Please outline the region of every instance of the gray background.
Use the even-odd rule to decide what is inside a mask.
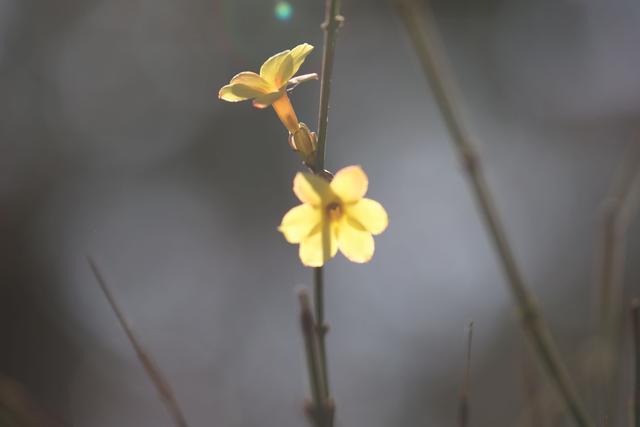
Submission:
[[[86,253],[96,258],[139,336],[168,376],[193,426],[305,426],[301,405],[307,390],[294,290],[311,284],[311,272],[297,261],[297,247],[287,244],[276,228],[283,214],[297,202],[289,189],[299,161],[286,145],[286,134],[272,110],[257,111],[248,103],[231,105],[217,100],[217,90],[239,71],[256,69],[271,54],[305,41],[317,47],[300,72],[320,72],[322,1],[292,1],[294,16],[281,23],[273,15],[274,2],[251,0],[1,0],[0,5],[0,311],[2,342],[0,370],[24,383],[43,404],[75,426],[167,426],[171,424],[85,263]],[[326,268],[330,371],[340,426],[455,425],[458,390],[463,376],[466,323],[476,323],[472,394],[472,421],[475,426],[526,425],[522,372],[528,353],[495,256],[408,38],[387,1],[343,0],[346,21],[338,43],[328,139],[327,165],[331,169],[362,163],[370,178],[370,196],[384,203],[390,215],[390,228],[376,239],[376,255],[369,265],[352,265],[339,256]],[[581,379],[592,319],[593,261],[599,205],[627,148],[637,137],[640,106],[640,7],[632,0],[459,1],[434,3],[461,95],[465,119],[479,142],[480,153],[521,266],[545,313],[573,374]],[[316,128],[318,82],[299,86],[291,97],[301,120]],[[638,225],[633,223],[628,234],[627,285],[640,281]]]

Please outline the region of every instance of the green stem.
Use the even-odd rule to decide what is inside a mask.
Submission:
[[[331,84],[336,43],[337,33],[344,19],[339,15],[340,5],[340,0],[326,0],[325,13],[325,19],[322,25],[324,32],[324,41],[320,91],[320,99],[318,129],[318,141],[315,164],[313,168],[314,172],[326,178],[325,168],[326,137],[328,122],[328,114]],[[320,370],[324,387],[322,397],[325,404],[329,404],[330,399],[325,339],[328,328],[324,321],[324,292],[323,267],[316,267],[314,271],[314,290],[315,322],[314,329],[318,345]],[[328,248],[328,242],[324,242],[325,248]]]
[[[578,426],[585,427],[593,426],[586,414],[564,366],[559,357],[552,338],[531,294],[526,287],[496,209],[478,157],[471,139],[462,125],[453,100],[453,92],[449,83],[444,79],[445,73],[436,45],[432,17],[428,14],[425,22],[422,17],[425,12],[412,0],[397,0],[398,10],[406,26],[427,77],[431,84],[434,96],[471,184],[476,201],[479,206],[484,221],[498,254],[511,291],[521,313],[523,327],[528,334],[538,356],[554,383],[565,404]]]
[[[326,351],[325,338],[328,328],[324,321],[324,280],[323,267],[314,268],[314,282],[315,328],[319,350],[319,359],[325,391],[324,398],[328,399],[330,395]]]
[[[320,99],[318,129],[318,142],[315,168],[318,173],[324,171],[326,144],[326,134],[328,122],[328,114],[330,93],[336,44],[337,32],[342,24],[343,20],[339,13],[340,9],[340,0],[326,0],[325,17],[322,27],[325,33],[324,38],[323,57],[320,90]]]

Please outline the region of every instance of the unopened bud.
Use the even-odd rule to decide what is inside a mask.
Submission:
[[[299,152],[305,164],[309,166],[313,166],[315,161],[317,142],[316,134],[310,131],[308,127],[303,123],[300,123],[298,128],[295,133],[291,134],[289,142],[293,149]]]

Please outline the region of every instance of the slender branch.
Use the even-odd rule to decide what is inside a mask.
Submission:
[[[612,181],[611,188],[602,202],[598,250],[595,262],[596,267],[597,319],[597,335],[602,377],[598,378],[601,389],[605,414],[612,418],[612,424],[616,424],[614,407],[619,397],[618,385],[620,373],[619,367],[623,340],[624,318],[623,314],[626,310],[622,309],[623,279],[625,264],[625,234],[631,219],[634,206],[632,202],[640,184],[640,145],[635,141],[626,151]]]
[[[314,287],[315,331],[318,343],[320,367],[325,387],[325,393],[322,398],[328,399],[330,395],[326,350],[325,337],[329,327],[325,324],[324,317],[324,274],[322,267],[318,267],[314,269]]]
[[[469,405],[470,383],[471,356],[473,332],[473,321],[468,326],[466,361],[465,374],[464,381],[460,396],[459,409],[459,427],[467,427],[469,423],[469,415],[470,409]]]
[[[548,420],[542,415],[546,413],[541,408],[540,396],[545,394],[538,390],[539,388],[536,367],[533,365],[529,351],[522,352],[522,379],[523,383],[525,400],[526,404],[524,408],[524,414],[529,420],[528,426],[533,427],[545,427],[549,425]]]
[[[436,100],[471,184],[476,201],[479,206],[483,219],[497,251],[512,294],[520,310],[523,327],[531,339],[535,351],[555,385],[578,426],[589,427],[593,425],[586,414],[564,366],[559,357],[552,339],[535,303],[525,284],[508,241],[505,231],[497,212],[487,183],[482,172],[481,164],[469,135],[463,127],[453,100],[453,92],[449,82],[444,79],[448,74],[442,64],[435,40],[435,32],[432,18],[428,13],[425,21],[423,17],[425,12],[413,0],[396,0],[400,15],[403,19],[423,67],[424,71],[430,82]]]
[[[187,423],[180,406],[170,385],[161,372],[148,352],[143,348],[126,319],[122,311],[115,300],[102,274],[94,261],[91,257],[86,257],[89,265],[100,287],[117,318],[147,375],[152,382],[174,422],[177,427],[188,427]]]
[[[340,0],[326,0],[325,11],[325,20],[321,26],[325,33],[324,39],[322,69],[321,76],[317,150],[313,169],[315,173],[326,178],[330,176],[325,170],[326,135],[327,131],[329,102],[337,33],[343,21],[343,17],[339,15],[340,7]],[[323,267],[314,268],[314,289],[315,319],[314,330],[318,342],[320,372],[324,386],[322,397],[323,401],[330,401],[328,373],[325,339],[328,328],[324,321],[324,296]],[[323,243],[324,251],[328,252],[329,245],[328,234],[324,232]],[[325,259],[329,258],[325,253]]]
[[[601,322],[605,325],[609,323],[611,314],[615,311],[612,305],[616,303],[616,298],[619,294],[624,267],[624,255],[625,231],[628,225],[632,212],[631,199],[640,184],[640,144],[634,143],[626,152],[614,179],[610,190],[602,203],[600,228],[601,241],[599,257],[597,261],[599,277],[599,300]]]
[[[631,309],[632,319],[632,327],[634,343],[634,368],[635,372],[634,381],[634,391],[632,408],[633,419],[634,421],[632,425],[636,427],[640,427],[640,301],[636,299],[633,300]]]
[[[331,427],[333,419],[333,406],[330,400],[325,398],[326,393],[326,386],[323,381],[323,376],[321,368],[319,345],[315,329],[316,325],[312,311],[309,296],[305,290],[301,290],[299,294],[300,308],[301,306],[300,319],[302,332],[304,340],[308,371],[312,400],[307,407],[307,412],[310,419],[316,427]]]
[[[316,159],[316,169],[319,173],[324,170],[326,145],[326,135],[327,131],[329,102],[335,50],[336,44],[337,32],[344,20],[340,13],[340,0],[326,0],[325,13],[325,19],[321,27],[325,31],[324,38],[323,57],[320,90],[320,99],[318,129],[318,145]]]

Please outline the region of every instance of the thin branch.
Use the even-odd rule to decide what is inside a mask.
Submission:
[[[634,143],[626,152],[614,179],[610,190],[602,203],[600,227],[601,243],[597,262],[598,270],[600,320],[604,330],[608,329],[612,320],[611,316],[615,311],[614,307],[621,292],[621,285],[624,267],[625,232],[630,220],[633,207],[631,201],[640,184],[640,144]]]
[[[396,0],[400,15],[403,19],[423,67],[424,71],[430,82],[436,100],[470,182],[484,221],[498,254],[512,294],[520,310],[523,327],[531,339],[533,346],[546,370],[552,379],[577,425],[584,427],[592,426],[572,384],[565,367],[560,359],[548,329],[534,301],[525,284],[509,243],[503,226],[497,212],[477,154],[471,139],[461,122],[457,108],[455,107],[452,86],[444,77],[449,75],[442,63],[436,41],[433,19],[428,12],[425,20],[425,12],[413,0]]]
[[[312,168],[315,173],[326,178],[332,175],[325,170],[326,135],[327,131],[329,102],[337,33],[344,20],[340,13],[340,0],[326,0],[325,9],[325,19],[321,26],[324,31],[324,39],[322,69],[321,73],[320,96],[318,127],[318,139],[315,163]],[[329,383],[325,339],[328,327],[324,322],[324,294],[323,267],[314,268],[314,298],[316,322],[314,329],[317,338],[319,353],[320,370],[324,387],[322,398],[326,401],[330,401]],[[329,245],[327,232],[323,231],[323,241],[324,251],[328,252]],[[325,259],[329,258],[325,253]]]
[[[338,30],[341,26],[344,20],[340,13],[340,0],[326,0],[325,13],[325,19],[321,27],[325,32],[324,37],[323,58],[322,65],[320,91],[320,99],[318,129],[318,145],[316,163],[316,170],[319,172],[323,171],[325,167],[326,136],[328,123],[328,114],[330,93],[337,34]]]
[[[465,374],[463,386],[461,390],[459,406],[459,427],[467,427],[469,423],[469,415],[470,409],[469,405],[470,385],[471,355],[474,322],[470,322],[468,326],[466,361]]]
[[[640,427],[640,301],[636,299],[633,300],[631,309],[633,338],[634,342],[634,368],[635,372],[634,379],[634,391],[632,407],[633,421],[634,419],[633,426]]]
[[[307,366],[312,399],[307,406],[307,413],[313,424],[317,427],[332,427],[334,410],[332,402],[324,397],[326,394],[326,386],[323,381],[323,376],[321,370],[320,354],[316,332],[315,333],[316,323],[311,308],[310,299],[308,293],[304,290],[299,291],[300,313],[300,319],[305,348]]]
[[[170,385],[163,375],[150,355],[142,346],[136,337],[133,331],[115,300],[102,274],[94,261],[91,257],[86,257],[89,265],[100,287],[111,307],[145,371],[147,375],[152,382],[174,422],[177,427],[188,427],[188,426],[180,406]]]
[[[328,325],[325,324],[324,317],[324,274],[322,267],[316,267],[314,270],[314,295],[315,323],[314,328],[317,338],[319,353],[319,358],[322,377],[325,388],[325,393],[322,397],[327,400],[330,396],[330,392],[327,361],[325,338],[328,331]]]
[[[524,415],[526,415],[529,421],[528,425],[532,427],[545,427],[549,425],[548,420],[542,415],[546,412],[542,410],[540,397],[543,393],[538,390],[539,388],[536,367],[531,359],[529,351],[524,351],[521,358],[522,366],[522,377],[524,390],[525,402]]]
[[[597,318],[597,337],[602,376],[599,380],[601,389],[605,415],[612,419],[614,425],[616,413],[614,409],[619,397],[618,385],[620,373],[619,367],[624,333],[624,318],[623,314],[626,310],[622,309],[623,279],[625,266],[626,232],[632,216],[634,195],[637,195],[640,182],[640,145],[635,141],[626,151],[612,181],[611,187],[602,203],[599,226],[599,240],[595,263],[596,268]]]

